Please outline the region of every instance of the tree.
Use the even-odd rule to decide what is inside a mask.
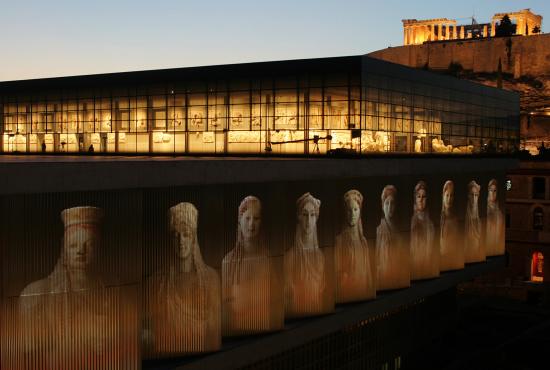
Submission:
[[[541,32],[540,28],[538,25],[536,26],[532,29],[532,34],[540,34]]]
[[[516,28],[517,26],[512,23],[508,15],[506,14],[496,26],[496,30],[495,35],[498,37],[508,37],[514,35],[516,32]]]

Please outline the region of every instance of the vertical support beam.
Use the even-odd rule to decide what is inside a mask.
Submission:
[[[524,33],[524,23],[522,18],[517,18],[516,27],[516,34],[521,35],[525,34]]]
[[[0,97],[0,153],[3,153],[4,151],[4,142],[3,144],[5,128],[4,127],[4,111],[3,106],[2,97]]]
[[[441,23],[439,23],[438,26],[438,31],[437,40],[441,40],[443,39],[442,36],[442,30],[443,28]]]
[[[453,39],[456,39],[454,40],[458,39],[458,31],[456,23],[453,27]]]
[[[430,31],[429,26],[425,25],[423,26],[424,36],[424,41],[429,41],[430,39]]]
[[[486,25],[484,25],[483,32],[483,37],[489,37],[488,32],[488,26]]]
[[[494,20],[491,24],[491,37],[494,37],[496,34],[496,23]]]
[[[464,26],[461,26],[460,29],[460,39],[464,39],[465,37],[465,33]]]

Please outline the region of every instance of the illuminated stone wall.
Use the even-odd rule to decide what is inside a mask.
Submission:
[[[451,63],[460,64],[464,69],[479,73],[497,73],[500,58],[503,72],[513,74],[517,79],[521,76],[548,76],[550,68],[550,34],[541,34],[528,37],[497,38],[473,40],[460,40],[442,43],[432,43],[388,48],[373,52],[368,56],[416,68],[447,69]]]

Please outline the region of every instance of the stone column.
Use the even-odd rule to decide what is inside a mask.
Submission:
[[[455,24],[453,28],[454,30],[453,35],[453,39],[456,39],[454,40],[458,39],[458,34],[457,25]]]
[[[496,22],[493,21],[491,24],[491,37],[494,37],[496,34]]]
[[[464,26],[461,26],[460,29],[460,39],[464,39],[465,37],[465,33]]]
[[[521,35],[523,35],[525,30],[524,28],[525,28],[524,22],[522,18],[517,18],[517,22],[516,23],[517,25],[516,30],[516,34]]]
[[[404,39],[403,43],[404,45],[408,45],[408,27],[406,26],[404,26],[404,31],[403,29],[404,35]]]
[[[431,31],[429,26],[427,25],[424,26],[425,32],[426,41],[431,41]]]
[[[488,32],[488,26],[486,25],[484,25],[483,32],[483,37],[489,37]]]

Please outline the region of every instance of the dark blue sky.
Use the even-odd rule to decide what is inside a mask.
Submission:
[[[470,23],[473,14],[478,22],[488,22],[494,13],[515,11],[527,8],[550,19],[550,0],[517,1],[503,0],[422,1],[370,0],[293,0],[262,1],[244,0],[223,1],[171,0],[95,0],[86,2],[77,0],[0,0],[0,81],[44,77],[190,66],[361,54],[390,46],[402,45],[403,38],[401,19],[412,18],[421,19],[445,17],[458,20],[462,24]],[[549,26],[543,21],[543,31],[550,32]]]

